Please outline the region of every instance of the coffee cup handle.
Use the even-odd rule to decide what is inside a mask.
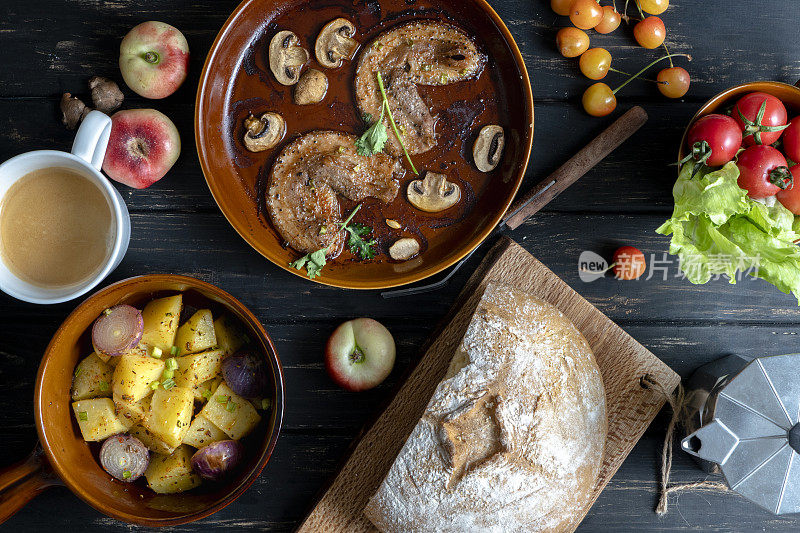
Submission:
[[[79,157],[89,163],[98,170],[101,169],[110,136],[112,122],[110,117],[99,111],[93,109],[84,119],[77,132],[72,148],[71,153]]]

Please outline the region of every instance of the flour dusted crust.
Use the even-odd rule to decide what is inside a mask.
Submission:
[[[547,303],[508,286],[489,283],[444,380],[437,387],[424,414],[403,447],[385,479],[364,510],[366,515],[383,533],[430,532],[555,532],[573,530],[587,505],[601,465],[607,430],[604,387],[600,373],[586,339],[562,313]]]

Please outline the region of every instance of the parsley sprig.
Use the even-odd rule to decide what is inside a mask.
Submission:
[[[343,229],[347,231],[349,235],[347,244],[353,254],[359,256],[364,260],[372,259],[375,255],[374,247],[376,243],[375,239],[369,240],[365,240],[364,236],[368,235],[373,230],[368,226],[357,223],[349,224],[362,205],[358,204],[343,223],[338,223],[339,230]],[[322,268],[326,265],[326,255],[329,247],[326,247],[303,256],[295,261],[291,262],[289,266],[300,270],[305,267],[307,272],[307,276],[311,279],[321,275]]]
[[[388,113],[389,121],[394,133],[400,144],[407,160],[411,168],[415,175],[419,174],[413,163],[394,118],[390,107],[382,77],[380,73],[376,71],[377,81],[382,100],[380,115],[377,121],[371,125],[359,139],[355,142],[358,155],[369,156],[382,151],[388,139],[388,135],[383,121],[384,113]]]

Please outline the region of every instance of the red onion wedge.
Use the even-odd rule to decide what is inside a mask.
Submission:
[[[121,304],[107,309],[94,323],[92,330],[92,342],[95,350],[107,356],[118,356],[135,347],[141,339],[143,332],[143,318],[141,312],[132,306]]]
[[[143,475],[149,464],[149,451],[139,439],[126,434],[119,434],[107,438],[102,445],[99,456],[100,462],[105,471],[117,479],[124,482],[132,482]]]
[[[233,391],[244,398],[252,398],[264,396],[266,391],[268,378],[263,358],[250,352],[240,351],[224,359],[222,363],[222,369],[224,380]]]
[[[205,479],[214,480],[218,480],[224,477],[229,473],[240,463],[243,456],[243,447],[238,441],[232,440],[223,440],[211,444],[197,451],[191,458],[191,465],[195,472]]]

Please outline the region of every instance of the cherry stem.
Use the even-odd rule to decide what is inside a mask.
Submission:
[[[644,13],[641,8],[639,4],[638,0],[635,0],[635,3],[642,19],[646,18],[645,17]]]
[[[657,63],[662,60],[673,57],[682,56],[687,57],[691,62],[691,55],[687,54],[678,53],[674,54],[670,54],[657,59],[653,61],[631,77],[623,83],[618,87],[612,91],[612,94],[616,94],[618,91],[624,87],[634,79],[635,79]]]
[[[645,81],[660,84],[665,84],[668,82],[664,81],[659,81],[654,79],[648,78],[639,78]],[[631,76],[631,74],[611,67],[609,67],[609,71],[610,71],[624,75],[629,76]]]
[[[670,53],[665,42],[662,43],[666,53],[667,54],[669,55]],[[674,63],[671,57],[669,57],[669,59],[670,67],[674,67]]]

